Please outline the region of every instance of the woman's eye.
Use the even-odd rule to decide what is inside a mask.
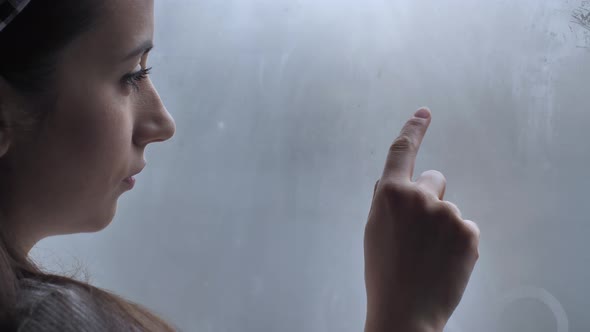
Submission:
[[[124,76],[124,83],[125,83],[131,86],[138,91],[139,87],[139,83],[148,76],[152,68],[142,68],[139,64],[138,66],[138,70]]]

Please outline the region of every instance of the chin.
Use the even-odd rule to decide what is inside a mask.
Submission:
[[[90,233],[98,232],[103,230],[109,226],[114,218],[116,211],[116,204],[110,209],[106,209],[101,212],[103,213],[97,213],[88,220],[85,224],[85,232]]]

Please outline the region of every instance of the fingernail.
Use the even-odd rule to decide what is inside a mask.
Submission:
[[[414,114],[414,116],[420,118],[427,119],[429,118],[431,114],[429,109],[425,107],[421,108]]]

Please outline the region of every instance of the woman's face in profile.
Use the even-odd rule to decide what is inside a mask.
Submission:
[[[152,44],[154,25],[153,0],[103,0],[104,6],[95,25],[76,39],[64,51],[58,62],[55,86],[51,87],[57,94],[57,98],[49,110],[47,118],[34,140],[18,142],[12,145],[15,169],[11,182],[11,200],[8,215],[17,232],[30,247],[41,238],[50,235],[98,231],[107,226],[113,218],[119,196],[132,187],[129,177],[140,172],[145,165],[144,150],[149,143],[167,140],[174,135],[175,125],[150,80],[143,71],[149,66],[148,55]]]

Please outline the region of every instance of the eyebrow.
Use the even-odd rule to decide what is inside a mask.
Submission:
[[[147,53],[152,50],[154,46],[152,42],[153,41],[145,41],[138,47],[128,54],[123,60],[123,61],[127,61],[140,55]]]

